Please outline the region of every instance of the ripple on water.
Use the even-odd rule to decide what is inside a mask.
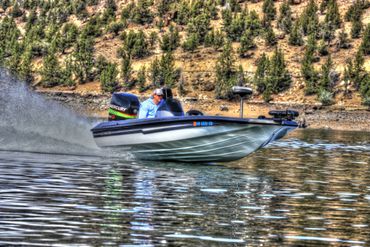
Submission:
[[[173,234],[165,235],[165,237],[170,238],[189,239],[193,239],[209,241],[215,242],[226,243],[242,243],[246,242],[242,239],[223,238],[218,237],[204,236],[190,235],[184,234],[180,234],[177,233]]]
[[[63,246],[84,245],[109,246],[170,246],[236,245],[267,246],[293,245],[301,246],[310,245],[368,245],[367,240],[370,233],[368,222],[370,194],[370,171],[366,165],[369,159],[368,144],[361,135],[356,137],[361,140],[353,140],[346,134],[338,133],[339,137],[321,133],[322,139],[317,132],[298,132],[296,139],[284,139],[239,161],[220,165],[210,165],[130,161],[116,157],[82,156],[0,152],[0,245],[51,246],[58,244]],[[366,147],[354,150],[358,146]]]

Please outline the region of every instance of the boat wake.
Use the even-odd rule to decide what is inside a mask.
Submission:
[[[87,118],[78,115],[72,111],[54,101],[44,99],[42,96],[28,89],[26,85],[9,74],[9,72],[0,68],[0,150],[7,150],[36,152],[74,154],[96,154],[98,150],[90,132],[93,123]]]

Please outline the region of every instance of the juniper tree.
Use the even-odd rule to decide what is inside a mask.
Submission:
[[[122,56],[121,67],[121,77],[123,81],[124,86],[129,89],[134,85],[131,84],[132,70],[132,60],[131,55],[127,52],[123,52]]]
[[[227,34],[231,31],[229,31],[233,20],[233,18],[231,10],[228,8],[224,9],[221,13],[222,13],[222,17],[223,23],[222,21],[223,29]]]
[[[322,39],[328,42],[329,45],[334,38],[335,40],[335,31],[330,23],[325,22],[321,28],[321,33]]]
[[[3,55],[5,54],[4,49],[1,45],[0,47],[0,67],[4,65],[5,56]]]
[[[81,33],[85,36],[95,37],[99,37],[101,34],[102,33],[101,28],[101,24],[99,16],[96,16],[89,18],[89,20],[85,26],[83,28]]]
[[[18,1],[15,1],[14,5],[13,5],[11,13],[10,13],[13,18],[17,18],[23,15],[23,13],[21,9],[20,8]]]
[[[142,30],[140,30],[136,33],[135,31],[131,30],[130,29],[129,33],[123,32],[120,38],[123,40],[123,44],[121,48],[118,52],[119,52],[119,57],[121,57],[123,53],[127,53],[130,57],[135,58],[142,58],[148,55],[149,53],[148,44],[146,36]]]
[[[280,9],[280,14],[278,20],[278,27],[286,33],[290,33],[292,28],[292,12],[289,4],[286,0],[281,4]]]
[[[228,1],[231,11],[236,12],[240,12],[241,10],[241,8],[239,2],[236,0],[230,0]]]
[[[321,14],[324,13],[327,8],[328,4],[328,2],[331,0],[322,0],[320,6],[320,10]]]
[[[31,29],[32,26],[36,24],[37,20],[38,16],[37,18],[37,13],[35,9],[31,10],[27,17],[25,29],[26,33],[27,32]]]
[[[150,78],[152,85],[153,86],[158,87],[163,86],[163,78],[161,77],[160,64],[159,60],[156,56],[153,61],[151,63],[149,69]]]
[[[134,45],[132,52],[133,59],[134,58],[141,58],[145,57],[149,54],[147,38],[143,30],[139,30],[137,34],[136,35]]]
[[[108,61],[104,56],[100,55],[99,55],[96,60],[95,67],[96,79],[99,79],[100,81],[100,76],[105,67],[107,66],[109,62]]]
[[[137,77],[137,85],[139,92],[144,92],[146,88],[145,86],[146,82],[146,69],[145,65],[143,66],[139,69],[139,71]]]
[[[73,59],[73,72],[79,83],[84,83],[92,79],[92,71],[94,64],[94,60],[93,56],[94,50],[94,40],[90,37],[85,34],[81,34],[83,35],[80,35],[76,42],[74,51],[72,55]]]
[[[215,94],[216,98],[221,99],[229,99],[231,96],[230,92],[231,86],[235,85],[236,80],[235,75],[235,58],[233,53],[233,49],[230,41],[225,43],[222,52],[217,60],[216,69],[216,83]]]
[[[190,12],[188,3],[185,1],[180,1],[178,5],[177,6],[177,13],[175,21],[180,25],[186,25],[189,17],[189,12]]]
[[[76,80],[75,82],[72,78],[73,74],[72,67],[72,59],[70,55],[68,55],[64,60],[64,68],[62,68],[61,73],[61,77],[64,85],[69,87],[77,85],[76,84]]]
[[[310,35],[308,41],[308,43],[306,47],[303,59],[301,63],[301,73],[306,85],[305,89],[305,93],[306,95],[310,95],[316,93],[318,89],[318,73],[315,69],[313,64],[314,60],[314,55],[317,48],[316,45],[316,40],[314,36],[315,35]]]
[[[247,80],[245,76],[244,70],[242,66],[243,65],[239,65],[238,69],[237,74],[236,82],[238,86],[245,86]]]
[[[88,15],[88,13],[86,7],[86,3],[83,1],[75,1],[74,6],[74,13],[77,17],[77,18],[81,20],[87,17]]]
[[[0,3],[1,6],[4,11],[6,11],[8,8],[9,6],[10,8],[11,2],[10,0],[2,0]]]
[[[243,34],[240,41],[240,46],[238,50],[240,57],[245,57],[245,53],[250,50],[256,47],[256,45],[254,42],[254,38],[251,31],[250,30],[246,30]]]
[[[71,47],[76,42],[78,35],[78,29],[76,25],[71,23],[68,23],[64,25],[61,32],[61,40],[59,44],[58,42],[58,47],[60,51],[64,54],[66,49]]]
[[[363,26],[361,18],[359,19],[354,19],[350,22],[352,23],[351,30],[351,37],[355,39],[360,37],[360,36]]]
[[[155,46],[158,40],[158,33],[156,31],[152,31],[149,36],[149,39],[148,40],[150,48],[153,49]]]
[[[10,40],[5,51],[8,51],[8,56],[5,63],[7,68],[12,72],[15,74],[17,74],[19,70],[20,60],[21,62],[21,56],[23,52],[23,44],[22,44],[16,39],[16,35],[13,35]]]
[[[157,5],[157,8],[159,16],[164,16],[169,10],[170,12],[171,7],[171,3],[172,4],[176,1],[172,0],[159,0],[156,5]]]
[[[269,59],[265,53],[263,53],[260,58],[257,59],[257,68],[255,72],[254,79],[255,83],[257,87],[257,91],[260,93],[262,93],[267,89],[266,84],[266,80],[268,76],[269,71],[269,66],[270,62]]]
[[[108,30],[108,31],[112,33],[116,36],[118,35],[120,31],[121,31],[125,28],[125,24],[121,21],[117,22],[114,22],[109,25]]]
[[[176,69],[175,70],[174,58],[172,52],[166,52],[166,53],[162,55],[160,60],[159,63],[160,73],[160,77],[163,78],[163,84],[161,84],[171,88],[175,85],[178,79],[179,74],[178,76]]]
[[[168,52],[176,50],[179,45],[180,40],[179,29],[171,25],[169,28],[169,32],[168,32],[163,35],[161,40],[160,43],[161,50],[165,52]]]
[[[339,34],[339,38],[338,36],[339,39],[337,44],[337,48],[340,49],[347,49],[351,47],[349,46],[351,46],[349,42],[350,42],[348,38],[348,34],[346,33],[344,29],[343,28]]]
[[[246,16],[245,25],[245,29],[251,30],[250,31],[254,34],[252,35],[257,36],[261,31],[261,26],[262,28],[261,22],[256,11],[254,10],[253,10],[249,12],[250,13]]]
[[[276,11],[273,0],[264,0],[262,8],[264,15],[265,20],[268,22],[274,20],[275,20],[276,15]]]
[[[23,53],[20,58],[20,63],[19,67],[18,74],[20,78],[21,79],[27,83],[31,83],[32,82],[34,78],[33,79],[32,69],[33,71],[32,60],[32,48],[30,45],[26,47],[24,52]]]
[[[210,20],[208,15],[203,13],[191,19],[190,20],[188,24],[187,29],[188,34],[196,33],[198,36],[200,43],[202,43],[204,42],[204,38],[208,32],[208,31],[210,27]]]
[[[206,2],[206,6],[204,7],[207,9],[205,9],[207,13],[213,20],[217,20],[218,14],[217,3],[215,1],[211,0],[210,0]],[[238,6],[240,6],[239,3]],[[238,11],[240,11],[239,9]]]
[[[100,81],[102,90],[106,92],[110,92],[111,93],[117,90],[119,84],[117,79],[118,73],[117,64],[108,62],[106,65],[106,66],[102,71],[100,77]]]
[[[286,67],[284,56],[283,52],[278,48],[276,48],[270,60],[270,64],[269,75],[272,86],[272,91],[273,93],[277,93],[281,92],[285,90],[290,86],[292,81],[291,76],[289,72]]]
[[[353,84],[356,90],[360,90],[361,86],[362,85],[368,81],[365,78],[366,74],[370,74],[365,70],[364,66],[364,62],[365,60],[363,54],[361,50],[359,50],[356,54],[353,60],[351,59],[347,59],[346,64],[347,65],[345,69],[345,78],[343,79],[353,82]]]
[[[333,91],[334,84],[330,77],[330,74],[333,68],[333,63],[330,54],[329,55],[325,63],[321,66],[321,70],[319,84],[320,89],[323,90],[331,92]]]
[[[356,0],[349,8],[345,14],[345,21],[349,21],[360,20],[363,13],[365,7],[364,4],[364,0]]]
[[[325,23],[330,24],[330,27],[334,29],[340,28],[341,20],[338,7],[336,0],[330,0],[328,1],[327,12],[325,18]]]
[[[211,47],[213,44],[215,37],[215,32],[213,28],[212,30],[208,32],[204,39],[204,46],[207,47]]]
[[[298,19],[294,24],[294,26],[289,36],[289,41],[288,41],[290,45],[297,46],[302,46],[304,43],[300,26]]]
[[[209,32],[208,32],[204,40],[204,45],[207,47],[213,47],[216,51],[221,48],[224,44],[225,37],[224,36],[223,32],[220,30],[215,30],[213,29]]]
[[[132,21],[137,24],[142,24],[151,23],[153,19],[153,15],[150,9],[150,7],[152,4],[150,0],[138,0],[137,5],[132,9],[131,16]]]
[[[47,55],[43,58],[43,65],[41,71],[41,82],[43,86],[48,87],[52,87],[57,85],[62,84],[61,77],[61,72],[60,74],[61,68],[59,62],[56,56],[56,47],[57,46],[53,45],[49,48]]]
[[[312,33],[316,34],[318,30],[319,22],[317,14],[317,6],[314,0],[310,0],[309,4],[306,7],[301,15],[300,20],[301,26],[304,34],[307,35],[312,34]]]
[[[213,41],[213,45],[212,45],[216,51],[223,47],[225,43],[226,38],[224,34],[221,30],[217,30],[216,29],[215,34]]]
[[[120,16],[121,21],[128,21],[130,19],[134,12],[134,10],[136,6],[134,2],[131,2],[125,6],[121,11]]]
[[[225,26],[225,31],[227,34],[228,38],[232,40],[233,41],[239,41],[240,37],[245,29],[246,17],[246,15],[240,14],[239,15],[235,15],[232,19],[231,23],[226,28]]]
[[[318,46],[318,51],[321,56],[325,56],[329,54],[328,47],[327,43],[323,40],[321,40]]]
[[[266,29],[265,36],[264,35],[266,45],[269,46],[275,46],[277,43],[277,39],[275,34],[273,30],[271,25],[268,25]]]
[[[369,23],[366,28],[363,34],[362,42],[360,46],[360,49],[361,51],[365,56],[370,55],[370,23]]]
[[[191,52],[195,51],[199,44],[199,37],[197,33],[193,33],[189,35],[191,36],[186,37],[188,38],[183,42],[182,47],[185,51],[189,51]]]

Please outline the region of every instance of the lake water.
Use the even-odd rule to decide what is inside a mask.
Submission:
[[[48,246],[52,245],[105,246],[169,246],[233,245],[238,246],[305,245],[370,246],[370,152],[370,133],[305,130],[292,132],[288,137],[237,162],[221,164],[196,164],[147,162],[132,160],[125,155],[114,156],[99,154],[69,155],[0,150],[0,245]]]
[[[22,84],[0,69],[0,246],[227,246],[328,246],[370,246],[370,132],[351,132],[304,130],[295,131],[285,138],[236,162],[220,164],[197,164],[145,162],[132,159],[127,153],[114,153],[97,149],[89,130],[94,123],[58,104],[31,92]]]

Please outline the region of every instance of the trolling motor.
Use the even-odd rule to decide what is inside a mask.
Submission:
[[[248,87],[238,86],[233,86],[232,89],[232,93],[235,95],[239,95],[240,97],[240,118],[243,118],[243,110],[244,100],[247,95],[251,95],[253,92],[253,90],[252,89]]]

